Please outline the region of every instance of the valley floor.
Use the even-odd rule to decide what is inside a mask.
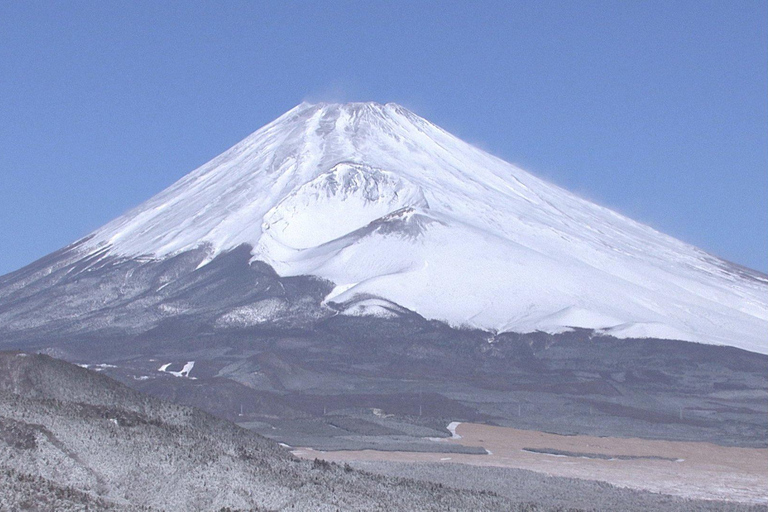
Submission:
[[[361,464],[364,469],[376,470],[376,463],[415,463],[448,466],[453,464],[529,470],[548,475],[609,483],[618,487],[700,500],[719,500],[768,506],[768,449],[727,447],[706,443],[646,440],[631,438],[556,435],[541,432],[461,422],[455,428],[455,436],[434,442],[484,448],[488,454],[405,452],[365,450],[357,451],[319,451],[308,448],[294,449],[293,453],[300,457]],[[417,471],[402,464],[399,471],[422,472],[424,465]],[[488,490],[504,493],[503,485]],[[427,473],[441,473],[433,466]],[[473,471],[461,471],[465,476]]]

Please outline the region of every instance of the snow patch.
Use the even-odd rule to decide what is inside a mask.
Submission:
[[[180,371],[172,371],[167,369],[174,363],[167,363],[162,365],[158,370],[159,372],[168,373],[177,377],[184,377],[189,378],[194,380],[196,377],[190,377],[190,373],[194,367],[196,361],[188,361],[183,367]]]
[[[92,369],[95,371],[99,372],[109,368],[117,368],[117,366],[115,365],[103,363],[97,364],[92,364],[78,363],[77,365],[83,368],[88,369]]]
[[[249,305],[239,307],[234,309],[220,317],[216,322],[216,327],[245,327],[263,324],[273,321],[284,315],[289,309],[288,304],[283,300],[275,298],[268,298]]]
[[[172,315],[176,315],[183,314],[188,308],[182,305],[178,304],[161,303],[158,307],[158,311],[164,314]]]

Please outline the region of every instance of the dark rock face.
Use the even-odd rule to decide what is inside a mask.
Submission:
[[[338,313],[354,305],[322,303],[333,284],[311,277],[280,278],[266,263],[250,261],[250,247],[243,246],[200,266],[207,256],[204,248],[159,261],[118,260],[101,254],[82,261],[75,245],[0,279],[0,348],[40,351],[99,370],[134,388],[183,404],[193,405],[291,445],[310,445],[320,448],[437,449],[422,438],[446,436],[445,425],[451,421],[479,421],[553,432],[705,441],[740,446],[767,446],[768,416],[768,357],[738,349],[666,340],[601,338],[581,329],[559,335],[496,333],[452,328],[392,304],[387,318],[346,316]]]
[[[143,261],[100,255],[80,259],[75,245],[0,278],[0,335],[5,343],[15,340],[23,344],[46,343],[56,338],[70,339],[82,335],[121,335],[151,332],[158,336],[170,331],[178,336],[216,325],[216,321],[241,307],[271,300],[269,323],[277,327],[301,326],[336,312],[321,305],[322,298],[333,288],[330,283],[311,277],[281,278],[267,265],[261,262],[250,262],[250,247],[242,246],[198,268],[206,257],[205,249],[190,251],[162,261]]]

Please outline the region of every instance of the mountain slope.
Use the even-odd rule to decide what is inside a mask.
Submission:
[[[499,332],[560,332],[573,328],[586,328],[618,337],[658,337],[727,345],[768,354],[768,276],[733,265],[545,182],[462,141],[395,104],[352,103],[348,104],[301,104],[143,204],[94,232],[76,248],[80,257],[161,259],[202,247],[208,254],[199,265],[242,244],[250,245],[253,259],[269,263],[281,276],[315,275],[336,285],[325,300],[340,303],[359,297],[379,297],[432,319]],[[358,310],[359,314],[382,312],[378,307]]]

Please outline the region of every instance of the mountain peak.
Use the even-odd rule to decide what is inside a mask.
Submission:
[[[445,146],[471,153],[482,153],[395,103],[358,102],[354,103],[302,103],[193,172],[153,198],[95,232],[86,245],[93,250],[107,247],[120,254],[163,256],[208,243],[216,253],[244,243],[256,246],[261,234],[260,227],[266,213],[299,188],[342,163],[357,164],[422,181],[425,187],[448,181],[457,186],[465,186],[485,175],[492,181],[499,180],[486,172],[469,179],[459,167],[445,164],[455,158]]]
[[[276,119],[273,124],[277,125],[285,123],[302,123],[312,120],[319,123],[323,128],[327,129],[329,125],[336,125],[337,120],[342,119],[342,126],[354,129],[358,128],[362,125],[366,125],[372,130],[391,130],[393,126],[400,125],[407,130],[409,126],[423,127],[428,125],[437,128],[426,120],[404,107],[396,103],[360,102],[338,103],[328,103],[324,102],[314,103],[303,102]]]
[[[303,102],[288,112],[296,110],[317,110],[322,109],[328,111],[343,111],[351,114],[364,112],[383,115],[390,111],[395,112],[410,112],[399,104],[392,102],[382,103],[371,101],[366,102],[349,102],[345,103],[337,102],[319,102],[315,103],[309,102]]]
[[[576,196],[468,144],[394,103],[302,103],[141,205],[97,230],[79,246],[82,251],[122,257],[161,258],[205,246],[212,257],[245,244],[251,247],[253,259],[266,262],[283,276],[310,274],[335,282],[334,301],[344,302],[358,295],[377,296],[435,320],[492,330],[560,332],[572,328],[586,328],[621,337],[659,337],[727,344],[766,353],[764,334],[768,324],[768,283],[760,276],[742,270],[675,239]],[[402,210],[416,215],[417,227],[393,221]]]

